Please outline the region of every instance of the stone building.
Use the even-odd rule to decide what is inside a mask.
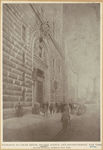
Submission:
[[[25,113],[31,113],[32,107],[36,101],[41,104],[45,101],[51,102],[52,101],[63,101],[64,93],[63,74],[64,76],[64,53],[62,45],[62,18],[63,8],[62,4],[58,4],[53,6],[52,4],[23,4],[19,3],[15,4],[11,3],[4,3],[2,8],[3,18],[2,26],[3,32],[2,31],[3,38],[2,42],[3,56],[3,112],[4,118],[7,118],[15,116],[13,109],[18,101],[20,101],[25,109]]]
[[[74,4],[73,3],[69,4],[68,5],[67,3],[63,5],[64,15],[63,19],[64,19],[65,28],[62,29],[64,30],[63,32],[65,36],[65,38],[67,42],[68,56],[71,58],[74,65],[74,69],[72,69],[78,73],[78,83],[77,81],[78,87],[78,98],[84,101],[85,96],[86,98],[86,102],[91,96],[91,92],[93,92],[94,94],[92,87],[93,81],[91,81],[93,78],[98,77],[98,83],[95,85],[100,84],[99,78],[100,80],[100,55],[101,57],[100,50],[100,16],[101,12],[100,10],[101,8],[99,3]],[[70,60],[66,61],[70,64]],[[90,86],[88,90],[88,85]]]
[[[65,88],[64,92],[65,94],[64,93],[66,101],[73,102],[78,102],[78,73],[74,70],[76,70],[73,64],[73,62],[69,55],[68,56],[69,51],[68,44],[66,40],[64,40],[63,43],[63,47],[65,51],[65,59],[64,64],[65,62],[65,68],[64,66],[65,70],[65,74],[64,83],[65,87],[64,90]]]

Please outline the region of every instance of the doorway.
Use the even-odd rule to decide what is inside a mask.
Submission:
[[[37,80],[37,102],[41,103],[39,104],[42,105],[43,101],[43,82]]]

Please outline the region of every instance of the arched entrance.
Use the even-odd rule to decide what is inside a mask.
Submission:
[[[32,107],[36,101],[40,103],[41,104],[45,101],[50,101],[50,68],[49,51],[47,47],[47,41],[45,44],[46,39],[41,38],[40,33],[40,31],[39,30],[34,33],[33,32],[32,39],[32,43],[31,41],[32,45],[32,71],[35,67],[36,73],[36,77],[35,84],[32,85]]]

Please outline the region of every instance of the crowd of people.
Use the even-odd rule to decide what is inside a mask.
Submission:
[[[48,103],[48,101],[43,103],[42,104],[40,110],[45,117],[49,115],[52,115],[56,113],[61,113],[61,117],[62,127],[65,132],[66,132],[67,127],[68,125],[69,120],[70,122],[70,115],[72,114],[81,115],[85,113],[86,113],[86,107],[83,105],[78,104],[71,102],[65,103],[67,102],[54,102]],[[15,105],[16,115],[18,117],[22,117],[23,115],[23,108],[20,102],[19,102]]]
[[[46,102],[44,102],[41,107],[41,110],[45,117],[49,115],[49,114],[52,115],[55,113],[61,113],[61,117],[62,127],[65,132],[66,132],[67,127],[68,123],[70,120],[70,116],[71,114],[80,115],[84,114],[86,111],[86,107],[84,105],[78,104],[71,102],[65,103],[67,102],[51,102],[49,105],[48,101]]]
[[[44,116],[48,116],[48,114],[53,115],[51,114],[58,113],[62,113],[64,110],[65,106],[69,105],[68,104],[64,102],[51,102],[49,105],[48,101],[46,102],[44,102],[41,106],[41,110],[43,114],[44,112]]]
[[[73,106],[72,107],[71,103],[61,102],[54,102],[56,103],[52,102],[50,104],[47,102],[49,101],[45,102],[41,105],[41,110],[45,117],[49,115],[53,115],[55,113],[61,113],[61,117],[62,127],[64,131],[66,131],[68,123],[68,122],[70,119],[70,112],[72,112]],[[15,105],[16,115],[18,117],[22,117],[23,115],[23,108],[20,102],[20,101]]]
[[[67,102],[51,102],[49,105],[48,101],[43,103],[42,103],[40,110],[44,115],[45,117],[49,115],[53,115],[55,113],[61,113],[61,119],[62,127],[62,131],[63,129],[65,133],[67,128],[67,127],[70,120],[70,114],[82,115],[83,114],[86,112],[86,107],[83,105],[78,104],[71,102],[65,103]],[[22,117],[23,115],[23,108],[20,102],[20,101],[15,105],[16,115],[18,117]]]
[[[67,102],[69,103],[65,102],[51,102],[49,105],[48,101],[43,103],[42,102],[41,108],[41,112],[44,113],[44,116],[48,116],[48,114],[53,115],[51,114],[58,113],[62,113],[63,112],[65,107],[68,106],[69,113],[70,111],[73,115],[73,113],[77,113],[78,109],[78,105],[72,102]]]

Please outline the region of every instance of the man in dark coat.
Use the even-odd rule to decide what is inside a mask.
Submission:
[[[53,110],[53,103],[51,103],[49,109],[50,109],[50,113],[52,116]]]
[[[68,111],[65,107],[64,110],[61,116],[62,128],[62,129],[66,134],[66,128],[67,130],[68,123],[70,120],[70,114],[69,116]]]
[[[17,110],[17,117],[22,117],[23,113],[23,109],[21,104],[20,103],[19,101],[16,106]]]
[[[48,116],[48,110],[47,103],[44,103],[44,116]]]

